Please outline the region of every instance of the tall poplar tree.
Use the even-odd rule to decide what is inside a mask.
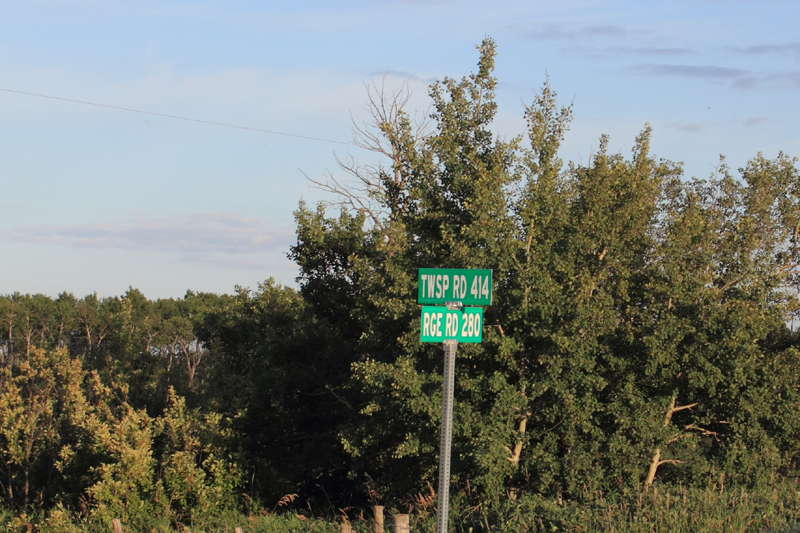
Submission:
[[[496,112],[493,41],[482,42],[477,71],[461,80],[445,79],[429,88],[433,111],[421,130],[403,107],[404,97],[371,98],[374,126],[357,130],[364,145],[387,158],[385,166],[342,166],[356,179],[357,189],[335,178],[321,184],[344,199],[338,218],[302,205],[297,213],[298,241],[291,254],[301,268],[301,292],[315,310],[339,327],[352,344],[349,400],[361,414],[340,427],[341,442],[352,458],[351,478],[366,483],[373,498],[403,498],[435,486],[441,394],[442,347],[420,343],[416,284],[418,268],[492,268],[494,285],[493,305],[485,310],[483,344],[459,346],[457,360],[453,476],[463,496],[491,507],[525,492],[577,496],[587,490],[626,491],[672,480],[692,482],[717,470],[746,481],[753,473],[792,469],[798,455],[789,442],[797,433],[794,418],[783,415],[798,406],[795,351],[786,323],[795,307],[799,209],[795,161],[782,156],[770,161],[758,155],[735,180],[724,166],[710,180],[686,180],[679,165],[651,157],[649,126],[636,138],[630,158],[608,152],[606,136],[587,165],[563,164],[557,153],[572,116],[571,107],[560,106],[548,82],[525,112],[528,138],[501,139],[490,130]]]

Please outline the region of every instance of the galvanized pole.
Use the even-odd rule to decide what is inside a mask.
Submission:
[[[445,357],[444,363],[443,382],[442,419],[441,427],[439,473],[438,508],[436,533],[447,533],[448,529],[450,467],[454,389],[454,369],[458,340],[443,340],[443,345]]]

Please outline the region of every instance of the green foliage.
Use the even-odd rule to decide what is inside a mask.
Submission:
[[[199,411],[187,409],[185,399],[176,395],[174,389],[170,389],[169,402],[162,418],[157,422],[159,431],[164,438],[163,461],[163,485],[176,521],[193,523],[204,520],[211,516],[238,507],[235,495],[242,482],[236,463],[226,456],[226,448],[231,448],[225,440],[234,436],[226,421],[217,413],[202,415]]]
[[[341,495],[344,491],[345,455],[339,443],[338,430],[351,416],[353,410],[342,390],[349,378],[350,351],[331,330],[326,319],[311,314],[307,305],[295,290],[278,286],[270,279],[253,292],[240,289],[227,306],[209,315],[206,327],[208,345],[213,354],[205,381],[203,398],[208,408],[231,417],[239,434],[245,468],[250,472],[247,491],[250,496],[261,501],[275,501],[287,494],[302,493],[310,505],[329,505],[326,494]]]
[[[66,357],[64,349],[49,353],[33,348],[17,366],[0,368],[0,460],[2,476],[2,501],[12,509],[19,508],[24,509],[35,502],[40,505],[54,497],[53,487],[49,483],[54,465],[53,460],[60,451],[61,436],[68,432],[69,412],[75,391],[81,380],[80,365]]]
[[[458,531],[741,531],[786,526],[800,515],[794,478],[800,469],[800,346],[791,326],[799,313],[800,173],[793,158],[757,156],[735,175],[723,162],[708,179],[686,179],[680,166],[651,156],[649,125],[636,137],[630,157],[609,153],[607,137],[586,164],[563,163],[557,154],[573,114],[547,83],[524,111],[528,135],[505,140],[491,132],[496,113],[493,41],[482,42],[476,72],[460,79],[446,78],[430,87],[431,115],[419,125],[403,110],[404,95],[371,98],[374,123],[359,130],[361,144],[388,159],[369,167],[341,165],[357,186],[335,179],[320,185],[341,196],[339,213],[301,203],[296,213],[298,239],[289,256],[300,266],[299,292],[268,280],[253,291],[240,288],[231,296],[188,292],[183,299],[149,300],[135,288],[116,298],[10,294],[0,297],[0,519],[10,531],[107,531],[114,517],[135,531],[223,531],[235,524],[252,531],[337,531],[337,524],[296,514],[274,515],[277,508],[351,520],[359,532],[369,527],[358,512],[370,503],[413,512],[416,531],[433,529],[442,382],[442,347],[419,342],[420,310],[415,300],[418,268],[492,268],[494,297],[484,316],[483,343],[458,347],[451,520]]]
[[[150,301],[136,289],[130,288],[123,297],[99,299],[93,294],[79,299],[65,292],[54,299],[41,295],[22,295],[17,293],[0,297],[0,361],[6,366],[15,366],[21,358],[27,358],[33,348],[52,349],[64,347],[87,368],[98,371],[106,381],[127,382],[130,403],[154,416],[163,410],[169,387],[173,386],[183,395],[195,395],[205,366],[206,347],[199,338],[207,313],[224,305],[227,297],[189,291],[184,298]]]
[[[235,461],[230,456],[228,439],[232,437],[227,421],[217,414],[204,415],[186,407],[185,400],[170,389],[166,408],[162,416],[154,418],[126,403],[127,385],[105,385],[97,372],[84,371],[79,360],[70,357],[64,348],[50,351],[33,347],[26,358],[16,366],[0,368],[0,460],[3,465],[2,500],[8,509],[17,510],[22,518],[37,509],[50,509],[46,521],[53,525],[73,522],[70,508],[82,508],[77,520],[106,523],[117,517],[142,529],[164,521],[175,524],[192,524],[237,507],[237,492],[242,482]]]
[[[409,118],[400,109],[392,118],[381,112],[394,102],[374,103],[376,121],[392,170],[359,176],[379,209],[344,212],[328,219],[321,207],[314,213],[302,204],[297,213],[298,243],[291,254],[301,267],[301,292],[316,311],[326,314],[355,345],[352,361],[352,397],[360,400],[358,422],[341,427],[342,443],[353,458],[351,478],[366,481],[373,497],[395,502],[434,486],[441,388],[440,348],[419,343],[419,309],[415,302],[416,272],[420,267],[493,268],[495,303],[486,309],[483,345],[458,347],[453,466],[455,484],[470,504],[493,510],[522,494],[575,497],[586,491],[615,493],[655,482],[698,483],[714,469],[742,482],[796,469],[796,411],[798,407],[797,353],[786,325],[796,308],[797,231],[800,212],[795,161],[781,155],[773,161],[757,156],[735,180],[724,165],[709,180],[684,180],[680,166],[651,157],[649,126],[636,139],[630,159],[607,152],[607,137],[587,165],[563,165],[556,154],[571,117],[570,107],[560,107],[548,83],[527,109],[528,147],[519,139],[504,141],[489,131],[495,114],[494,43],[487,39],[481,46],[477,72],[460,80],[445,79],[431,87],[432,125],[424,138],[414,138]],[[357,189],[338,188],[349,205],[360,206]]]
[[[223,439],[231,436],[219,414],[203,415],[186,408],[185,401],[171,389],[167,406],[162,417],[154,419],[124,403],[116,416],[106,420],[104,416],[88,416],[85,424],[90,440],[91,451],[106,458],[92,473],[99,479],[86,491],[91,503],[90,520],[108,522],[113,518],[120,518],[140,529],[148,528],[153,521],[168,520],[176,525],[200,523],[217,514],[236,507],[235,491],[242,484],[236,465],[227,459]]]

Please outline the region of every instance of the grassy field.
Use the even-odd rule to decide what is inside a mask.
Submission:
[[[678,487],[652,489],[645,494],[609,497],[599,494],[584,494],[580,501],[558,501],[535,496],[504,502],[498,511],[484,514],[479,507],[467,510],[451,509],[451,530],[459,533],[516,532],[635,533],[788,532],[800,522],[800,487],[795,480],[781,480],[758,491],[713,484],[703,489]],[[233,533],[234,527],[240,527],[247,533],[339,533],[342,517],[310,517],[289,512],[275,514],[261,511],[250,515],[236,514],[220,516],[204,524],[191,524],[180,527],[161,522],[155,517],[143,517],[136,525],[124,524],[126,532],[154,532]],[[48,516],[16,516],[9,512],[0,510],[0,519],[5,531],[16,532],[38,531],[43,533],[112,532],[111,524],[81,521],[61,512]],[[411,509],[411,532],[433,533],[435,529],[435,513],[431,507]],[[347,517],[355,533],[367,533],[373,530],[371,511],[364,511]],[[386,533],[391,533],[392,515],[397,509],[386,509]]]

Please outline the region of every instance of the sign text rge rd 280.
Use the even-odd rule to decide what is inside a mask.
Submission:
[[[423,306],[421,318],[421,330],[420,341],[425,342],[442,342],[446,340],[456,340],[460,343],[478,343],[482,342],[483,309],[476,307],[466,307],[460,310],[453,310],[438,306]]]

